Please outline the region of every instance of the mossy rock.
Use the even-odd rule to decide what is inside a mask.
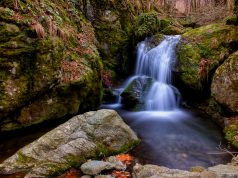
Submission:
[[[184,28],[179,22],[174,19],[163,18],[165,19],[161,19],[160,22],[160,32],[165,35],[178,35],[184,33]]]
[[[141,13],[137,18],[134,32],[136,37],[137,38],[142,39],[146,37],[151,36],[157,32],[159,31],[160,25],[160,21],[156,12],[152,11],[152,12],[145,13]]]
[[[206,26],[194,29],[188,31],[182,35],[182,39],[178,46],[178,60],[179,64],[178,69],[180,72],[179,78],[181,83],[186,87],[191,89],[197,92],[206,92],[209,96],[209,90],[211,82],[211,79],[215,69],[229,56],[229,54],[237,50],[238,38],[238,29],[236,26],[232,26],[221,24],[212,24]]]
[[[238,97],[238,68],[237,70],[238,62],[238,51],[229,56],[222,65],[218,67],[213,78],[211,88],[212,95],[216,100],[218,103],[224,107],[230,112],[234,113],[238,113],[238,103],[236,99],[234,99]]]
[[[225,127],[224,129],[225,137],[231,145],[237,148],[238,148],[238,123],[236,124],[231,124]]]
[[[0,20],[0,89],[1,90],[0,97],[0,130],[11,130],[28,126],[39,123],[45,120],[56,119],[69,115],[73,115],[90,109],[94,109],[99,106],[102,96],[101,72],[102,68],[102,63],[96,46],[97,42],[92,25],[85,17],[78,7],[75,2],[61,0],[52,2],[47,0],[43,3],[38,1],[18,1],[14,5],[13,1],[4,0],[0,2]]]

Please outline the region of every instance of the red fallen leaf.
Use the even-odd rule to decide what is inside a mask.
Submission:
[[[129,172],[125,171],[114,171],[113,170],[112,175],[118,178],[130,178],[131,176],[131,174]]]
[[[58,178],[79,178],[80,176],[79,175],[79,171],[75,169],[71,169],[62,175],[57,177]]]
[[[118,155],[115,157],[123,163],[127,165],[131,164],[131,163],[133,160],[134,159],[131,155],[127,154],[122,154]]]

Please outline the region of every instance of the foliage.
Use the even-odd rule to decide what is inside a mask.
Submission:
[[[138,37],[143,37],[150,36],[154,34],[159,31],[160,23],[157,12],[153,11],[145,13],[141,13],[138,17],[136,21],[135,30],[135,35]]]
[[[225,137],[229,142],[231,144],[237,148],[238,148],[238,125],[236,124],[231,124],[227,126],[226,126],[224,130],[225,136]]]

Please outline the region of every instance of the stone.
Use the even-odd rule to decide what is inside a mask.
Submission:
[[[92,25],[86,19],[84,13],[79,11],[72,2],[64,2],[69,7],[68,11],[58,0],[49,4],[44,2],[42,7],[35,1],[29,1],[29,3],[15,3],[20,6],[21,12],[16,12],[12,2],[5,0],[1,0],[0,5],[0,62],[0,132],[18,129],[40,123],[46,120],[51,120],[74,115],[98,108],[101,102],[102,92],[101,72],[102,68],[101,61],[98,50],[96,46],[96,39]],[[44,15],[46,9],[50,11],[51,15],[50,17]],[[31,12],[40,18],[36,20],[32,17]],[[58,11],[51,11],[57,7]],[[66,20],[71,18],[75,20]],[[84,40],[76,40],[80,38]]]
[[[96,175],[100,173],[104,170],[109,170],[113,168],[113,165],[111,163],[103,161],[91,160],[87,161],[86,163],[82,164],[80,168],[83,173],[85,174],[92,175]]]
[[[186,33],[182,34],[182,39],[177,48],[178,68],[179,73],[177,77],[179,88],[184,92],[184,96],[190,98],[203,98],[209,94],[210,86],[210,80],[212,77],[213,72],[229,55],[237,50],[235,46],[238,42],[238,27],[234,26],[227,25],[221,24],[211,24],[209,25],[203,26],[195,29],[189,30]],[[187,96],[191,93],[191,95]]]
[[[220,66],[218,68],[216,71],[212,81],[211,90],[212,95],[219,104],[225,107],[230,111],[234,113],[238,113],[238,99],[237,101],[238,95],[238,59],[237,61],[238,55],[238,51],[230,55],[228,59],[226,59],[224,63]]]
[[[186,171],[175,169],[171,169],[164,167],[153,165],[145,165],[143,166],[138,164],[134,166],[133,171],[133,178],[168,178],[172,177],[181,178],[200,178],[200,173],[197,173]]]
[[[109,175],[99,175],[95,176],[95,178],[115,178],[113,176]]]
[[[221,178],[237,178],[238,176],[238,166],[230,165],[216,165],[218,166],[210,167],[207,169],[212,172],[216,175],[216,177]]]
[[[12,156],[0,164],[0,174],[12,174],[18,172],[26,172],[28,177],[52,176],[63,172],[72,166],[74,167],[78,167],[88,159],[105,156],[109,156],[112,154],[128,151],[133,146],[138,143],[138,139],[134,132],[127,126],[116,112],[112,110],[100,110],[96,111],[93,111],[80,115],[74,117],[68,121],[42,136],[42,137],[19,150]]]
[[[126,165],[125,165],[119,160],[114,156],[111,156],[107,158],[106,161],[112,164],[115,169],[118,170],[125,170],[126,169]]]
[[[125,108],[131,110],[136,110],[140,108],[143,108],[144,100],[144,95],[145,97],[148,92],[148,88],[149,89],[152,83],[152,79],[148,77],[138,77],[134,79],[131,82],[125,89],[121,94],[122,101],[121,99],[121,101]]]

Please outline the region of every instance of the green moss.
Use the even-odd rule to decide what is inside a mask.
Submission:
[[[135,30],[135,35],[140,38],[153,35],[154,34],[159,31],[160,25],[160,21],[156,12],[154,11],[150,11],[152,12],[142,13],[138,16],[138,17],[136,21]]]
[[[28,157],[25,155],[20,151],[18,151],[17,154],[18,157],[17,162],[20,164],[29,163],[30,161],[30,163],[34,161],[34,159],[30,157]]]
[[[228,142],[237,148],[238,148],[238,125],[236,124],[231,124],[227,126],[224,128],[225,137],[228,141]]]
[[[131,150],[133,148],[140,143],[140,140],[134,140],[129,142],[123,146],[117,151],[113,149],[110,148],[110,147],[103,145],[105,144],[99,143],[97,144],[96,159],[104,157],[108,157],[109,156],[118,154],[127,152]]]
[[[235,50],[234,44],[238,43],[238,28],[234,26],[229,26],[222,24],[212,24],[205,26],[190,30],[182,35],[182,41],[179,45],[178,50],[178,57],[181,75],[180,77],[182,82],[191,88],[197,91],[202,91],[207,89],[209,85],[209,78],[211,78],[210,74],[219,66],[231,52]],[[203,60],[207,61],[206,67],[201,70],[206,71],[201,75],[199,66],[201,61],[205,61]]]

